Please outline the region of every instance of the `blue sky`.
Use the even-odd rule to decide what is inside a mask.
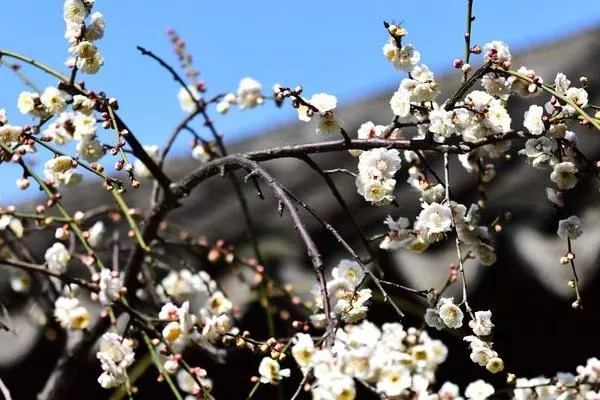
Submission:
[[[136,45],[147,47],[176,66],[176,59],[165,33],[166,27],[173,27],[184,37],[210,93],[234,91],[241,77],[251,76],[260,81],[268,91],[274,82],[292,86],[302,83],[307,93],[322,91],[335,94],[343,104],[394,85],[403,77],[382,58],[381,48],[387,37],[382,20],[402,22],[409,32],[407,40],[422,52],[422,61],[436,72],[447,70],[454,58],[462,56],[466,0],[443,0],[428,2],[381,1],[361,2],[321,1],[202,2],[195,0],[173,0],[166,2],[96,0],[95,10],[102,12],[107,20],[107,35],[97,43],[105,59],[105,65],[98,75],[85,79],[89,87],[119,98],[122,116],[144,144],[162,144],[173,127],[184,115],[176,100],[177,85],[163,69],[137,52]],[[514,49],[523,49],[541,42],[573,33],[600,23],[600,4],[595,0],[583,0],[568,8],[557,1],[503,1],[475,0],[473,42],[482,44],[493,39],[504,40]],[[3,21],[0,25],[0,47],[24,53],[60,69],[68,55],[64,32],[61,1],[22,0],[5,2],[2,6]],[[231,140],[292,119],[295,113],[288,108],[279,109],[267,104],[259,109],[242,112],[237,110],[223,117],[215,115],[217,126]],[[7,108],[11,124],[22,124],[31,122],[16,111],[16,96],[24,88],[8,69],[0,68],[0,108]],[[0,192],[0,203],[22,199],[24,195],[13,185],[19,171],[11,166]],[[41,87],[54,84],[55,80],[25,68],[25,72]],[[175,146],[175,155],[187,151],[189,141],[187,135]],[[105,165],[113,164],[105,157]]]

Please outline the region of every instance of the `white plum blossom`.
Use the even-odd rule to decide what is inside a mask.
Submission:
[[[209,151],[207,151],[206,145],[202,144],[197,144],[199,145],[194,146],[192,150],[192,158],[202,163],[208,162],[211,158],[211,155]]]
[[[62,243],[56,242],[51,247],[47,249],[44,256],[47,266],[48,270],[56,274],[61,274],[66,271],[67,265],[71,258],[70,254],[66,248]]]
[[[462,325],[464,316],[462,312],[458,306],[454,304],[452,298],[443,298],[439,301],[437,309],[440,318],[444,323],[444,324],[450,328],[460,328]]]
[[[442,237],[444,233],[450,231],[452,227],[452,213],[449,206],[434,202],[429,204],[423,203],[422,206],[423,208],[419,215],[415,224],[415,230],[423,230],[428,238],[433,241],[438,240]]]
[[[54,87],[47,87],[44,91],[40,97],[41,102],[48,114],[57,115],[65,111],[67,105],[68,95]]]
[[[121,280],[118,273],[110,270],[104,267],[100,272],[99,276],[99,280],[98,284],[99,290],[98,298],[101,304],[105,305],[109,305],[118,300],[121,295],[122,285]]]
[[[189,400],[194,399],[196,394],[201,390],[196,380],[197,379],[201,384],[203,390],[208,391],[212,390],[212,380],[206,377],[207,373],[205,369],[200,369],[199,375],[196,371],[196,379],[189,373],[182,369],[177,372],[176,378],[178,386],[181,390],[195,396],[187,396],[184,400]]]
[[[92,139],[96,133],[96,119],[94,115],[90,114],[86,114],[81,112],[77,112],[73,120],[73,124],[75,131],[73,135],[73,139],[80,141],[88,141]]]
[[[316,351],[314,343],[312,338],[309,334],[301,333],[297,333],[296,336],[295,342],[291,349],[292,356],[298,365],[305,370],[309,367],[312,361],[312,358]]]
[[[442,330],[446,326],[444,322],[441,318],[437,310],[438,309],[428,308],[427,307],[426,312],[424,318],[426,324],[430,327],[435,328],[438,330]]]
[[[420,103],[433,101],[439,92],[439,83],[434,80],[434,75],[425,64],[418,64],[413,67],[409,74],[410,78],[404,78],[401,82],[400,89],[409,93],[410,101]]]
[[[81,141],[76,145],[76,150],[80,157],[89,162],[95,162],[101,159],[105,155],[105,150],[103,144],[96,140],[92,139],[87,141]]]
[[[495,96],[505,101],[509,98],[510,94],[509,90],[506,86],[506,78],[498,76],[494,74],[487,74],[482,77],[481,82],[482,86],[488,94]]]
[[[103,222],[101,221],[97,221],[88,231],[89,235],[87,239],[89,244],[93,247],[97,246],[100,242],[101,241],[105,231],[105,227]]]
[[[398,150],[394,149],[377,148],[362,152],[359,158],[358,168],[360,176],[368,176],[374,179],[384,179],[393,178],[396,173],[401,167],[401,159]]]
[[[371,289],[361,289],[356,292],[356,294],[352,291],[346,291],[345,296],[339,299],[335,305],[334,310],[336,313],[340,315],[341,319],[349,323],[355,323],[365,318],[368,310],[367,304],[372,296]]]
[[[382,48],[383,53],[387,60],[393,64],[395,69],[408,72],[420,61],[421,55],[410,43],[398,48],[394,39],[390,39]]]
[[[378,138],[383,136],[385,129],[385,125],[376,125],[371,121],[367,121],[361,125],[357,132],[357,137],[360,139],[365,139]]]
[[[20,219],[14,217],[9,215],[2,215],[0,218],[0,230],[5,230],[8,226],[13,233],[17,238],[22,238],[24,233],[24,228]]]
[[[542,84],[543,80],[540,76],[536,75],[535,71],[522,66],[516,71],[518,74],[538,83],[532,83],[529,81],[513,75],[506,79],[506,86],[513,92],[525,97],[536,95],[540,93],[539,87],[538,85]]]
[[[132,365],[135,360],[135,355],[132,346],[131,341],[122,337],[114,332],[107,332],[102,337],[100,341],[99,351],[95,354],[100,363],[103,373],[99,376],[98,381],[101,386],[106,389],[114,388],[123,385],[128,379],[127,372],[127,368]]]
[[[510,64],[512,57],[510,53],[509,48],[507,44],[501,41],[492,41],[485,44],[483,48],[484,61],[491,61],[495,63],[502,64]]]
[[[261,361],[258,369],[260,376],[260,382],[265,383],[276,384],[284,378],[290,376],[290,369],[281,369],[279,363],[275,360],[269,357],[264,357]]]
[[[409,370],[405,367],[401,365],[394,366],[389,366],[381,371],[379,379],[376,386],[377,390],[388,396],[400,396],[404,390],[410,388],[412,382],[412,378]]]
[[[22,114],[29,114],[35,117],[39,117],[44,116],[44,111],[39,94],[31,92],[24,91],[19,94],[17,101],[17,106],[19,110]]]
[[[9,123],[4,125],[0,126],[0,143],[7,145],[9,145],[18,141],[20,136],[23,131],[23,127],[11,125]]]
[[[442,137],[447,138],[451,136],[456,133],[457,129],[453,121],[454,115],[454,111],[447,111],[442,108],[437,108],[430,111],[429,115],[430,123],[429,130],[434,133]]]
[[[555,89],[558,93],[564,94],[568,89],[571,83],[567,78],[565,74],[564,74],[560,72],[556,75],[554,83]]]
[[[317,133],[337,133],[341,128],[340,123],[333,114],[333,110],[337,107],[337,99],[335,96],[325,93],[317,93],[312,96],[308,103],[318,111]],[[303,105],[299,105],[297,109],[298,113],[298,118],[302,121],[307,122],[313,118],[308,114],[309,110],[307,106]]]
[[[195,85],[188,85],[186,91],[186,88],[180,88],[177,95],[179,102],[181,108],[185,111],[189,113],[196,111],[197,107],[197,102],[201,101],[202,97]]]
[[[476,319],[469,321],[469,325],[475,334],[476,336],[483,337],[490,335],[494,326],[495,325],[491,322],[491,318],[492,314],[488,309],[487,311],[476,311],[474,314]]]
[[[465,395],[467,399],[472,400],[485,400],[495,392],[494,387],[483,380],[479,379],[479,380],[473,382],[468,385],[465,390]]]
[[[411,110],[410,97],[410,93],[404,90],[399,89],[395,92],[390,100],[390,106],[393,113],[397,116],[401,118],[405,118],[409,116]]]
[[[583,230],[582,221],[577,216],[573,215],[565,219],[559,220],[557,234],[560,238],[565,239],[567,238],[572,240],[576,239],[583,234]]]
[[[71,24],[81,24],[87,16],[88,12],[87,8],[82,0],[65,0],[63,7],[63,17],[66,23]]]
[[[544,110],[543,107],[536,105],[531,105],[528,110],[524,114],[524,127],[533,135],[541,135],[545,130],[543,118],[542,120]]]
[[[396,181],[395,179],[385,179],[381,180],[359,175],[355,181],[358,193],[362,195],[365,199],[375,205],[386,205],[393,201],[393,191],[395,187]]]
[[[147,179],[152,178],[152,174],[146,166],[141,160],[137,159],[134,164],[134,169],[136,176]],[[158,160],[160,152],[160,148],[156,145],[147,145],[143,147],[146,152],[154,161]]]
[[[577,175],[576,175],[578,171],[576,167],[572,162],[568,161],[564,161],[555,165],[553,171],[550,176],[551,180],[556,183],[559,189],[571,189],[577,185],[578,179]]]
[[[241,109],[252,108],[262,104],[264,100],[262,96],[262,85],[257,81],[250,77],[246,77],[241,79],[236,93],[236,99]]]
[[[76,298],[61,296],[56,299],[54,306],[54,316],[61,326],[67,329],[74,329],[72,330],[84,329],[89,325],[90,319],[89,313],[85,307],[81,306],[79,300]]]
[[[491,347],[490,343],[482,340],[476,336],[466,336],[462,339],[470,344],[469,345],[471,352],[470,357],[473,362],[481,366],[486,366],[490,360],[498,356],[498,355]]]
[[[564,207],[564,196],[562,191],[547,187],[545,190],[548,200],[554,204],[559,207]]]
[[[85,35],[85,39],[89,41],[95,41],[101,39],[104,35],[106,27],[105,19],[101,13],[96,11],[91,14],[90,19],[90,23],[86,26]]]
[[[336,267],[334,267],[331,274],[334,279],[343,279],[347,281],[352,287],[356,287],[363,279],[365,274],[362,268],[358,262],[350,260],[345,259],[340,261]]]

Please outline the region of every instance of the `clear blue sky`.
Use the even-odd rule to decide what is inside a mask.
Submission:
[[[176,60],[164,31],[168,27],[174,27],[185,39],[210,93],[234,91],[240,78],[249,75],[260,81],[267,90],[276,82],[291,86],[302,83],[307,93],[324,91],[337,95],[343,104],[395,84],[403,77],[382,58],[381,47],[387,38],[381,20],[401,21],[409,32],[408,40],[422,52],[422,61],[438,72],[448,69],[453,59],[462,56],[466,0],[441,0],[424,3],[412,1],[321,1],[307,0],[299,2],[265,0],[252,2],[176,0],[166,2],[97,0],[95,8],[106,16],[107,26],[106,36],[97,43],[105,59],[105,65],[97,76],[87,79],[88,87],[104,91],[120,99],[121,114],[144,144],[162,144],[172,128],[184,115],[176,100],[177,85],[163,69],[137,52],[136,45],[147,47],[174,64]],[[513,49],[520,49],[590,27],[600,23],[600,4],[595,0],[582,0],[570,6],[558,1],[475,0],[474,42],[482,44],[493,39],[505,40]],[[0,29],[0,47],[22,52],[58,68],[62,66],[68,55],[62,16],[62,1],[21,0],[3,2]],[[231,140],[292,119],[295,113],[288,108],[280,109],[267,105],[260,109],[242,112],[236,110],[223,117],[215,116],[218,128]],[[30,122],[16,111],[16,97],[23,87],[9,70],[0,68],[0,108],[6,108],[13,125]],[[18,171],[13,167],[8,175],[3,165],[3,183],[0,189],[0,204],[24,197],[14,184]],[[54,80],[35,73],[30,74],[41,87],[52,84]],[[187,150],[188,136],[175,146],[175,155]],[[28,194],[38,193],[30,188]],[[113,164],[104,158],[105,165]]]

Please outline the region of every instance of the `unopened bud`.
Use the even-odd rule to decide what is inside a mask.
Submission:
[[[464,64],[464,63],[460,58],[459,60],[458,58],[453,61],[453,67],[458,69],[462,67]]]
[[[22,190],[26,190],[29,186],[29,180],[26,178],[18,178],[16,182],[18,188]]]

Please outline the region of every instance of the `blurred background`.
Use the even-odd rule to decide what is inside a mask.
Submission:
[[[108,25],[105,37],[97,43],[106,63],[98,75],[86,77],[87,86],[119,98],[121,114],[142,143],[162,145],[175,125],[185,115],[177,101],[178,84],[155,62],[140,55],[135,46],[142,45],[176,66],[177,60],[165,31],[172,27],[184,38],[210,94],[235,91],[239,80],[248,75],[261,82],[267,94],[274,82],[289,86],[302,85],[307,95],[322,91],[336,95],[342,104],[338,114],[351,134],[366,120],[384,124],[392,118],[387,101],[405,74],[394,70],[380,53],[387,36],[381,21],[399,22],[409,30],[407,40],[421,52],[421,60],[440,77],[444,93],[451,92],[459,80],[451,61],[463,57],[466,1],[424,3],[389,1],[358,3],[305,1],[298,5],[266,0],[258,4],[240,2],[201,4],[193,0],[153,4],[139,1],[113,2],[98,0],[94,9],[104,14]],[[563,210],[554,210],[544,197],[544,186],[551,186],[547,174],[532,169],[516,156],[514,162],[498,162],[498,178],[490,185],[489,220],[509,210],[514,216],[496,239],[498,262],[492,267],[469,266],[473,305],[478,309],[492,308],[497,329],[495,345],[511,372],[528,377],[564,370],[571,371],[588,357],[600,354],[598,307],[600,284],[597,276],[600,242],[597,184],[584,179]],[[489,40],[504,40],[518,56],[514,64],[532,67],[549,83],[557,72],[565,72],[574,84],[583,73],[590,78],[590,101],[599,104],[600,60],[600,3],[587,0],[568,7],[558,2],[527,2],[511,0],[500,2],[475,1],[472,43],[482,45]],[[61,4],[38,0],[2,4],[3,22],[0,26],[0,47],[20,52],[60,69],[68,55]],[[309,124],[298,125],[296,112],[288,105],[279,110],[269,103],[246,112],[233,109],[226,116],[210,113],[233,152],[285,144],[320,140]],[[228,185],[215,179],[194,193],[171,218],[194,235],[207,235],[211,241],[223,236],[243,249],[245,239],[239,208]],[[23,320],[19,337],[0,337],[0,375],[15,391],[15,398],[33,398],[59,351]],[[287,221],[276,216],[274,202],[257,200],[251,187],[247,191],[261,234],[261,245],[270,260],[269,269],[285,282],[311,282],[312,276],[302,248]],[[448,263],[454,259],[452,246],[439,246],[418,257],[402,252],[380,254],[389,278],[419,288],[437,287],[445,279]],[[325,189],[309,173],[298,173],[299,163],[284,161],[267,165],[346,236],[354,241],[351,227]],[[583,218],[587,234],[574,243],[583,284],[584,312],[574,312],[570,307],[572,299],[566,284],[571,275],[557,264],[565,244],[556,238],[556,220],[575,213]],[[244,398],[251,387],[247,377],[256,373],[257,357],[237,351],[226,365],[219,365],[195,351],[188,355],[202,364],[217,381],[224,379],[241,384],[216,387],[217,398]],[[418,212],[418,195],[403,186],[398,193],[399,208],[376,209],[364,206],[348,177],[335,180],[368,233],[381,233],[384,215],[411,217]],[[440,372],[441,383],[449,377],[461,385],[490,375],[469,361],[466,346],[458,336],[434,332],[453,350]],[[5,108],[13,125],[31,122],[16,109],[16,99],[23,85],[9,68],[0,67],[0,108]],[[35,188],[20,192],[14,184],[20,170],[3,164],[0,205],[27,202],[36,196]],[[94,384],[99,369],[93,356],[73,388],[72,398],[107,398],[107,393]],[[98,184],[89,184],[64,197],[70,211],[111,201]],[[189,137],[182,135],[176,144],[167,172],[178,177],[198,163],[190,158]],[[307,222],[331,267],[344,256],[334,241],[314,223]],[[476,196],[476,177],[457,172],[455,198],[469,204]],[[243,320],[258,335],[264,334],[263,312],[257,304],[248,304]],[[156,375],[148,372],[139,382],[141,398],[155,398],[169,393],[154,383]],[[600,139],[586,132],[580,135],[580,146],[592,160],[600,158]],[[420,325],[423,306],[399,293],[399,299],[409,312],[408,325]],[[324,168],[344,166],[354,170],[356,161],[348,156],[316,158]],[[388,307],[375,307],[368,317],[377,322],[398,319]],[[23,71],[42,88],[57,83],[25,65]],[[517,101],[511,104],[514,128],[519,128],[525,103]],[[130,193],[129,204],[147,206],[147,190]],[[240,292],[239,282],[220,275],[227,287]],[[265,388],[255,398],[274,398],[278,394]],[[209,271],[217,277],[224,269],[213,265]],[[34,250],[41,254],[48,246],[42,243]]]

